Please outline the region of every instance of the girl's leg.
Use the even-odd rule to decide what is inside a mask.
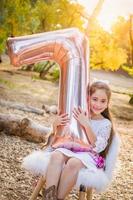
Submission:
[[[57,186],[55,187],[57,188],[60,176],[62,169],[63,166],[66,161],[67,161],[68,157],[61,153],[62,152],[56,151],[54,152],[52,152],[49,164],[48,163],[48,167],[46,175],[46,189],[53,185]]]
[[[66,196],[71,190],[76,183],[78,173],[80,169],[84,167],[83,163],[78,159],[76,158],[70,158],[67,162],[62,172],[58,188],[58,193],[57,195],[58,199],[64,199]]]

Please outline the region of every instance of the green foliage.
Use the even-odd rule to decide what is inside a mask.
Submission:
[[[7,37],[12,36],[27,35],[36,33],[41,32],[50,31],[72,27],[76,27],[85,32],[84,18],[82,17],[85,13],[83,7],[76,2],[69,0],[11,0],[1,0],[0,13],[0,54],[5,51],[6,45],[6,41]],[[91,68],[95,69],[99,69],[110,70],[114,71],[118,69],[123,66],[123,69],[132,75],[131,58],[131,47],[129,33],[130,25],[129,20],[124,18],[120,17],[117,21],[112,28],[112,33],[108,33],[101,28],[97,21],[91,23],[89,38],[90,42],[90,60]],[[34,70],[38,72],[45,71],[46,69],[46,62],[42,62],[34,65]],[[54,77],[59,77],[59,69],[55,67],[51,67],[56,71],[52,72]]]
[[[8,88],[12,89],[16,87],[16,85],[10,81],[9,80],[1,79],[0,77],[0,84],[6,85]]]
[[[91,28],[90,33],[90,50],[91,48],[90,57],[90,63],[92,68],[95,69],[102,69],[115,71],[115,70],[119,69],[121,65],[127,61],[127,55],[125,50],[121,48],[117,42],[115,41],[113,36],[109,33],[103,30],[104,29],[100,27],[98,23],[95,22]]]
[[[129,75],[133,77],[133,66],[131,67],[124,65],[123,64],[122,69],[128,73]]]
[[[59,66],[55,66],[52,72],[51,71],[52,78],[53,76],[52,80],[54,81],[58,80],[60,75],[60,71]]]
[[[6,41],[7,38],[6,31],[4,31],[4,30],[0,28],[0,53],[3,53],[5,51]]]
[[[53,61],[44,61],[37,63],[34,65],[34,69],[33,70],[41,74],[40,75],[41,78],[55,81],[59,79],[59,70],[60,72],[59,68],[58,64],[57,64]]]
[[[41,61],[43,62],[36,63],[34,66],[34,71],[38,72],[39,73],[45,70],[45,69],[47,65],[48,61]]]
[[[112,34],[114,38],[114,40],[117,44],[118,42],[119,47],[120,47],[126,50],[129,55],[130,53],[130,46],[131,48],[129,33],[130,26],[129,19],[125,19],[124,17],[118,17],[117,21],[112,27]]]
[[[81,16],[81,15],[84,11],[83,7],[80,5],[72,2],[68,0],[61,0],[63,1],[58,0],[54,0],[53,2],[53,6],[55,6],[56,10],[56,18],[55,16],[56,27],[60,29],[71,27],[76,27],[80,29],[81,30],[83,30],[83,26],[84,22]],[[57,23],[58,21],[58,25]]]
[[[13,36],[26,35],[41,32],[50,31],[58,29],[60,29],[68,27],[78,27],[82,29],[83,21],[79,13],[83,7],[82,7],[77,4],[67,0],[51,0],[47,1],[41,0],[11,0],[13,1],[7,0],[1,0],[0,13],[0,53],[4,51],[5,49],[5,42],[8,36]]]
[[[48,2],[43,0],[39,0],[36,2],[35,13],[37,14],[35,14],[39,22],[38,31],[40,32],[49,31],[53,30],[66,28],[71,27],[77,27],[81,29],[83,29],[82,27],[84,22],[83,21],[80,14],[81,10],[83,13],[83,7],[78,4],[72,3],[71,1],[65,0],[59,1],[61,0],[55,0]],[[71,10],[70,8],[71,6]]]
[[[132,55],[133,57],[132,52],[131,42],[130,35],[130,29],[132,30],[133,28],[130,23],[130,19],[126,19],[122,17],[119,17],[117,21],[113,26],[112,29],[112,33],[114,37],[114,42],[116,42],[119,46],[121,49],[125,51],[127,57],[126,61],[122,63],[122,69],[126,71],[129,75],[133,76],[133,68],[132,64],[133,66],[132,59],[133,61]]]

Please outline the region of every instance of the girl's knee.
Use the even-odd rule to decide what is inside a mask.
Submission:
[[[84,167],[84,166],[80,160],[76,158],[70,158],[67,162],[66,167],[70,170],[78,171],[79,170],[83,167]]]
[[[64,163],[65,159],[64,155],[60,152],[56,151],[54,152],[52,152],[51,155],[50,162],[55,163],[59,163],[60,164]]]

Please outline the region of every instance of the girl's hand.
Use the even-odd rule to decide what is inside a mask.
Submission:
[[[65,113],[63,114],[58,114],[53,123],[53,131],[56,132],[59,125],[60,126],[65,126],[70,120],[68,116],[69,115]]]
[[[80,108],[82,107],[77,107],[79,108],[74,108],[73,113],[74,118],[79,122],[81,126],[85,128],[85,127],[89,125],[89,120],[87,116],[87,113]]]

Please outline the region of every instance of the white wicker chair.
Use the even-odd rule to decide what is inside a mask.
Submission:
[[[99,192],[105,191],[107,187],[111,182],[113,175],[114,170],[115,168],[116,160],[118,155],[119,149],[120,140],[117,134],[114,137],[111,145],[107,156],[106,159],[106,167],[104,171],[100,169],[96,169],[98,170],[94,172],[90,172],[89,170],[85,169],[81,169],[78,176],[77,181],[75,186],[78,191],[79,189],[79,199],[82,200],[86,198],[88,199],[86,200],[92,200],[92,193],[93,189],[94,189]],[[41,176],[30,198],[30,200],[35,200],[37,197],[41,189],[44,185],[45,183],[45,178],[42,176]],[[88,189],[85,189],[86,188]]]

